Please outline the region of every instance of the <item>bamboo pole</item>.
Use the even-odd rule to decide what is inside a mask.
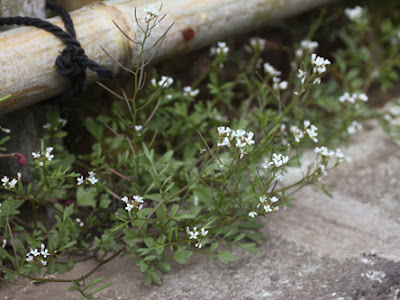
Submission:
[[[207,45],[236,34],[244,33],[264,25],[274,20],[300,13],[309,9],[335,0],[173,0],[164,1],[148,0],[110,0],[91,4],[71,13],[77,33],[77,37],[89,58],[117,73],[121,70],[101,48],[102,46],[114,59],[131,68],[137,57],[136,46],[131,42],[118,30],[113,21],[130,37],[140,39],[140,33],[134,18],[134,8],[141,23],[145,16],[144,9],[153,4],[157,8],[162,5],[162,13],[167,15],[154,31],[147,43],[150,46],[174,23],[155,58],[161,59]],[[0,102],[0,113],[5,113],[56,95],[69,88],[69,80],[57,74],[54,61],[64,47],[63,43],[51,34],[41,29],[26,27],[9,30],[0,34],[0,64],[1,68],[0,87],[0,97],[12,93],[10,99]],[[93,72],[88,71],[87,83],[98,79]],[[186,39],[184,33],[191,29],[194,34],[193,39]],[[59,17],[48,20],[63,28]],[[149,50],[147,57],[153,54]]]

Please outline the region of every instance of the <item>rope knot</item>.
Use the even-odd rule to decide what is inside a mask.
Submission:
[[[56,63],[59,73],[72,79],[83,76],[81,74],[86,72],[88,58],[82,48],[77,46],[69,45],[64,49],[56,59]]]

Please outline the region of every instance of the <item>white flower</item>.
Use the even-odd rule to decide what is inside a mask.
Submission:
[[[169,87],[173,84],[174,80],[170,77],[166,76],[162,76],[160,81],[158,82],[158,86]]]
[[[48,161],[51,161],[54,157],[55,156],[50,153],[52,152],[54,148],[52,147],[47,147],[46,150],[45,156]]]
[[[48,249],[46,249],[44,244],[42,242],[41,247],[41,249],[40,254],[45,258],[50,255],[48,251]]]
[[[279,199],[276,197],[274,196],[270,198],[271,203],[274,203],[278,201]]]
[[[328,148],[324,146],[320,146],[322,147],[316,147],[314,150],[314,152],[318,153],[322,156],[329,157],[331,157],[336,153],[330,150],[328,150]]]
[[[235,137],[240,139],[245,137],[246,131],[241,129],[239,129],[237,130],[232,132],[232,137]]]
[[[361,124],[356,121],[353,121],[352,123],[347,129],[348,134],[350,135],[354,134],[359,131],[363,128]]]
[[[58,122],[61,126],[62,127],[63,127],[67,124],[67,120],[62,118],[60,118],[59,117]]]
[[[205,228],[201,228],[201,234],[203,237],[207,235],[208,234],[208,230],[205,230]]]
[[[135,130],[138,132],[142,130],[143,126],[141,125],[135,125]]]
[[[314,125],[310,124],[310,123],[307,119],[304,123],[305,131],[312,140],[316,143],[318,142],[318,139],[316,138],[318,135],[317,130],[319,129]]]
[[[352,96],[347,92],[346,92],[341,96],[339,98],[339,102],[344,103],[353,103],[355,102],[355,98]]]
[[[9,183],[9,178],[6,176],[4,176],[1,181],[3,182],[3,186],[8,187]]]
[[[186,232],[191,236],[188,238],[193,239],[197,239],[197,238],[199,234],[198,230],[197,232],[197,227],[194,227],[192,232],[191,230],[190,232],[189,227],[186,227]]]
[[[350,162],[351,160],[351,158],[347,156],[345,156],[341,150],[342,149],[336,149],[335,154],[338,163]]]
[[[257,212],[253,211],[252,211],[248,213],[248,217],[249,215],[252,219],[253,218],[258,215]]]
[[[148,22],[153,19],[157,17],[159,15],[159,11],[153,6],[155,5],[150,5],[150,6],[144,9],[144,11],[146,14],[145,21]]]
[[[199,242],[195,244],[195,248],[196,247],[200,249],[202,246],[201,242]]]
[[[258,37],[254,37],[249,39],[251,40],[249,41],[252,48],[257,49],[261,51],[263,51],[266,43],[266,40]]]
[[[33,159],[34,157],[36,159],[41,157],[41,153],[40,152],[34,153],[36,152],[32,152]]]
[[[229,136],[232,131],[229,127],[219,126],[221,127],[217,127],[218,135],[221,136]]]
[[[297,126],[294,125],[290,127],[290,131],[291,131],[294,137],[296,142],[298,143],[304,136],[304,132],[300,130]]]
[[[248,145],[252,145],[256,142],[253,139],[254,134],[253,132],[249,132],[248,131],[247,136],[245,139],[246,144]]]
[[[49,123],[45,123],[47,124],[43,125],[44,130],[45,129],[49,129],[51,126],[51,124]]]
[[[311,56],[311,64],[312,62],[314,72],[318,72],[318,74],[321,74],[325,72],[326,70],[326,65],[330,65],[332,63],[327,59],[322,58],[324,57],[317,56],[314,52]]]
[[[84,225],[84,224],[81,220],[80,218],[76,218],[75,221],[78,223],[79,227],[83,227]]]
[[[264,168],[268,168],[272,165],[274,165],[278,168],[282,166],[288,162],[289,158],[288,156],[283,156],[282,154],[278,154],[274,153],[272,156],[272,162],[270,162],[266,161],[263,166]]]
[[[9,187],[10,189],[14,189],[15,188],[17,183],[18,183],[18,180],[14,179],[13,178],[9,184]]]
[[[287,81],[280,81],[282,80],[278,77],[273,77],[273,89],[276,90],[283,90],[287,89],[288,83]]]
[[[7,243],[7,239],[3,239],[2,249],[3,248],[5,248]]]
[[[306,79],[307,73],[303,71],[300,69],[298,71],[298,76],[297,74],[298,78],[302,79],[301,80],[301,83],[304,84]]]
[[[18,171],[17,176],[18,181],[20,181],[22,176],[22,174],[23,173],[19,172]]]
[[[84,179],[82,175],[81,177],[78,177],[77,180],[77,185],[80,185],[84,183]]]
[[[210,54],[211,56],[216,55],[227,55],[228,51],[229,53],[229,48],[227,47],[225,42],[218,42],[217,44],[217,48],[213,47],[210,50]]]
[[[139,195],[135,195],[131,198],[134,200],[130,200],[127,196],[122,197],[121,200],[126,203],[125,211],[126,210],[130,212],[133,209],[140,211],[143,207],[143,197],[137,196]]]
[[[363,9],[359,6],[357,6],[353,8],[346,8],[345,11],[346,16],[352,21],[354,22],[358,22],[361,20],[363,13]]]
[[[223,141],[221,142],[223,143],[217,143],[218,148],[219,147],[222,146],[226,146],[230,147],[231,145],[230,141],[228,137],[224,137]]]
[[[6,128],[0,126],[0,130],[5,133],[9,133],[12,131],[10,129]]]
[[[185,86],[183,90],[184,90],[184,96],[187,97],[194,97],[198,95],[199,91],[199,89],[191,90],[193,89],[189,86]]]
[[[266,73],[274,77],[280,76],[281,74],[281,72],[276,70],[273,66],[268,63],[264,63],[264,65],[263,65],[265,73]]]
[[[269,205],[264,205],[264,209],[266,213],[267,212],[268,214],[268,212],[272,212],[273,210],[271,206]]]
[[[300,44],[301,48],[302,48],[311,52],[313,52],[318,46],[318,42],[309,40],[304,40],[300,42]]]
[[[28,254],[27,256],[28,256],[26,259],[27,262],[29,262],[33,261],[34,257]]]
[[[88,172],[89,176],[87,179],[92,185],[96,184],[98,181],[98,180],[95,176],[96,174],[94,172],[90,171]]]

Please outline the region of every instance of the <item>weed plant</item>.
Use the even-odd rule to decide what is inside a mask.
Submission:
[[[263,61],[263,55],[271,45],[269,41],[257,37],[235,52],[223,41],[210,49],[209,64],[187,87],[180,81],[159,73],[144,59],[160,47],[168,31],[153,45],[148,45],[149,38],[163,18],[158,9],[152,8],[135,13],[135,19],[141,32],[136,38],[127,36],[135,45],[139,54],[135,69],[122,68],[132,75],[133,95],[112,90],[103,85],[117,100],[112,103],[112,115],[103,114],[85,120],[85,126],[95,140],[90,153],[78,156],[69,152],[59,141],[66,136],[65,125],[67,121],[54,114],[48,115],[47,132],[43,139],[41,149],[34,153],[31,167],[35,169],[33,182],[27,182],[20,174],[2,174],[0,194],[0,233],[3,242],[0,248],[2,280],[15,281],[18,277],[37,282],[72,282],[71,290],[76,290],[88,299],[109,284],[101,285],[102,277],[87,284],[86,279],[102,265],[123,254],[128,255],[143,273],[145,284],[162,284],[161,274],[170,271],[172,260],[184,265],[194,253],[227,263],[237,260],[231,250],[238,247],[257,254],[257,244],[262,242],[263,219],[289,205],[296,191],[309,184],[314,184],[327,191],[320,180],[331,169],[349,160],[337,146],[362,128],[362,122],[379,116],[387,131],[396,112],[380,112],[368,106],[368,92],[372,83],[378,82],[384,92],[398,79],[400,28],[387,19],[382,21],[379,35],[372,35],[371,16],[365,8],[341,9],[342,17],[350,19],[334,33],[344,46],[336,48],[328,59],[318,56],[318,43],[311,39],[323,21],[323,14],[314,22],[307,37],[293,46],[287,54],[291,62],[283,73],[271,62]],[[97,266],[82,277],[55,279],[51,274],[69,271],[77,259],[85,258],[89,252],[99,260]],[[22,168],[26,162],[22,154],[6,152],[5,145],[10,136],[9,130],[0,126],[2,133],[0,139],[1,157],[15,157]],[[301,168],[302,178],[291,184],[285,183],[288,167]],[[315,151],[315,160],[306,167],[301,164],[301,155],[310,148]]]

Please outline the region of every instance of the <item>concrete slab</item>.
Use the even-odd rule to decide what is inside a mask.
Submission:
[[[218,262],[209,262],[206,257],[193,256],[187,265],[172,264],[172,271],[164,276],[162,286],[144,286],[142,275],[135,265],[130,263],[128,256],[120,257],[102,267],[96,275],[105,277],[105,282],[111,282],[112,286],[98,294],[104,299],[273,299],[279,300],[294,299],[334,299],[338,300],[357,299],[375,300],[398,299],[400,287],[400,148],[392,144],[374,121],[370,128],[354,137],[354,141],[346,152],[354,161],[330,172],[323,180],[331,185],[335,191],[332,200],[314,186],[307,187],[297,193],[293,206],[273,215],[267,220],[263,233],[266,240],[259,246],[260,254],[250,254],[240,249],[233,251],[239,258],[238,262],[225,265]],[[0,299],[82,299],[77,293],[67,292],[69,284],[31,284],[23,286],[13,286],[0,283]],[[94,259],[78,264],[65,277],[76,277],[95,265]]]

